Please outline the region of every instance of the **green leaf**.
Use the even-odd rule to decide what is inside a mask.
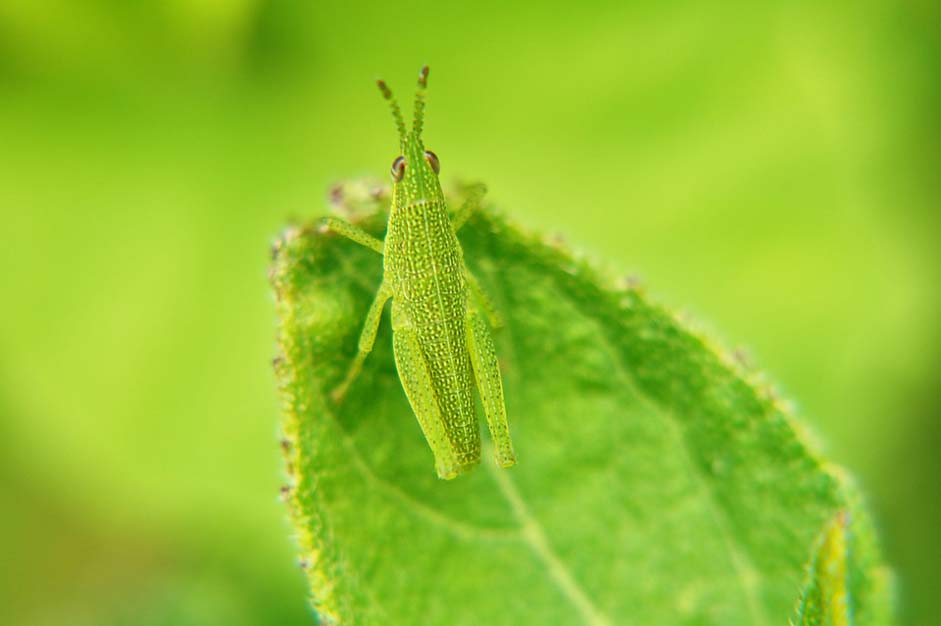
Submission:
[[[487,450],[481,468],[449,483],[436,479],[432,456],[400,386],[393,361],[388,318],[362,374],[341,406],[332,405],[328,392],[341,380],[354,354],[364,316],[381,278],[381,258],[371,251],[310,226],[289,228],[276,246],[272,277],[281,324],[276,370],[284,402],[283,443],[290,482],[284,491],[319,620],[325,624],[509,625],[514,624],[717,624],[780,625],[796,613],[799,623],[815,623],[800,606],[835,602],[832,584],[824,582],[832,550],[818,538],[841,511],[850,511],[866,529],[865,515],[840,474],[811,451],[795,422],[763,381],[629,284],[618,285],[559,246],[530,237],[488,209],[476,215],[460,233],[466,260],[498,305],[508,325],[495,335],[504,374],[509,418],[519,464],[510,470],[496,469]],[[885,576],[871,531],[852,536],[857,548],[838,555],[854,579],[846,583],[848,614],[868,616],[861,624],[887,623],[888,590],[874,581]],[[385,220],[377,193],[345,202],[353,220],[381,238]]]

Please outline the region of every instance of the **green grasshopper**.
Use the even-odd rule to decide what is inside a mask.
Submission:
[[[332,393],[334,401],[341,402],[373,346],[386,302],[392,298],[393,349],[400,381],[435,458],[438,477],[449,480],[473,468],[480,460],[480,438],[473,391],[475,380],[495,447],[496,463],[502,467],[512,466],[516,461],[508,428],[501,376],[494,345],[485,317],[495,328],[501,323],[493,305],[463,261],[463,253],[456,234],[481,202],[482,186],[474,189],[451,220],[439,180],[440,163],[436,154],[425,149],[421,138],[428,71],[427,65],[419,73],[412,130],[407,132],[399,106],[385,82],[378,80],[379,89],[389,103],[399,135],[401,152],[392,165],[393,190],[385,240],[381,241],[356,226],[335,217],[324,218],[323,228],[344,236],[383,255],[383,279],[366,318],[357,353],[345,379]]]

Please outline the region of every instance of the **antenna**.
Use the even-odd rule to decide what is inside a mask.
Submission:
[[[419,73],[418,86],[415,97],[414,112],[413,131],[417,137],[421,135],[423,121],[424,109],[425,104],[424,99],[425,90],[427,86],[427,80],[430,68],[426,65],[421,68]]]
[[[392,92],[383,80],[379,79],[377,84],[384,98],[390,103],[390,107],[392,112],[401,142],[404,145],[406,133],[404,122],[401,111],[397,102],[394,98]]]

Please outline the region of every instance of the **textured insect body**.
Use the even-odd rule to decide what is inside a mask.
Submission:
[[[433,417],[421,424],[431,447],[446,455],[448,447],[452,451],[454,470],[459,473],[478,462],[480,454],[479,428],[473,396],[474,380],[467,347],[465,321],[467,314],[463,256],[437,178],[426,161],[419,136],[411,134],[405,142],[405,177],[394,185],[393,200],[385,241],[384,272],[392,288],[392,314],[396,365],[417,415],[421,416],[422,410],[412,397],[426,392],[421,389],[409,389],[409,380],[424,376],[419,371],[423,365],[442,420],[442,432],[437,429]],[[413,336],[415,340],[403,338],[403,332]],[[420,349],[414,354],[410,341]],[[424,411],[434,413],[433,406]]]
[[[485,315],[495,324],[499,322],[491,304],[466,266],[456,233],[479,200],[479,194],[473,194],[453,219],[449,213],[438,177],[440,166],[437,156],[424,148],[421,137],[424,103],[423,94],[428,71],[426,66],[420,73],[413,128],[407,132],[400,111],[388,88],[381,80],[378,85],[391,106],[400,137],[401,155],[392,163],[393,195],[385,241],[381,242],[356,227],[329,217],[326,223],[328,227],[384,254],[383,281],[367,317],[356,357],[344,382],[334,391],[334,398],[340,400],[358,373],[373,344],[385,302],[391,298],[394,355],[400,380],[434,456],[439,477],[451,479],[479,463],[480,441],[473,391],[477,387],[495,445],[496,462],[505,468],[516,463],[506,419],[500,371]]]

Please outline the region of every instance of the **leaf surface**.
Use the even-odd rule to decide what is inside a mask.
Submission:
[[[290,483],[284,490],[318,616],[323,624],[509,625],[514,624],[708,624],[768,626],[788,623],[819,577],[820,531],[848,506],[849,486],[806,444],[795,423],[764,382],[634,287],[618,284],[558,246],[527,235],[488,208],[475,215],[459,234],[467,262],[498,306],[507,326],[495,334],[504,376],[510,427],[520,463],[510,470],[496,469],[485,446],[482,466],[467,476],[447,482],[436,479],[432,456],[397,379],[387,310],[373,353],[343,404],[336,407],[328,398],[351,362],[367,309],[381,278],[382,259],[374,252],[312,226],[289,228],[276,245],[272,277],[281,323],[276,371],[284,402],[283,441]],[[865,625],[886,623],[888,598],[886,586],[875,584],[856,585],[860,593],[848,598]],[[386,221],[379,200],[350,201],[355,222],[381,238]],[[858,564],[845,554],[857,576],[872,580],[883,572],[872,534],[864,536],[867,559]]]

